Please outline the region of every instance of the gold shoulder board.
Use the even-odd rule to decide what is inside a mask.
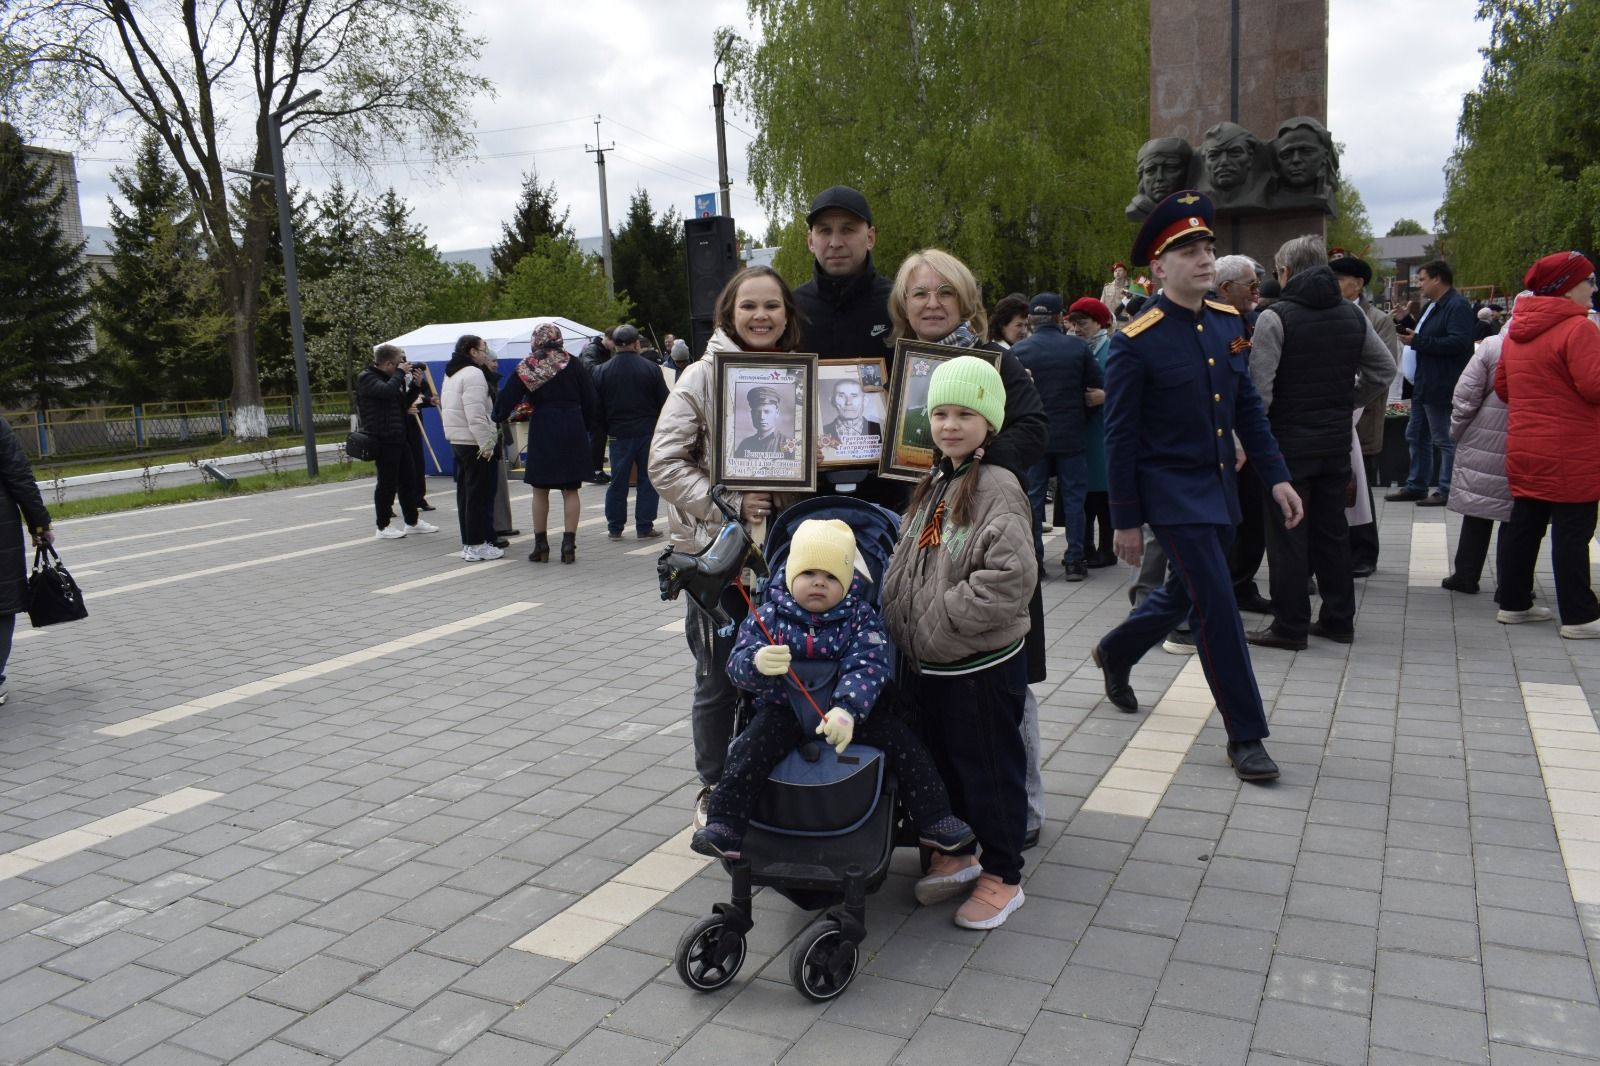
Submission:
[[[1206,305],[1216,310],[1235,315],[1240,315],[1238,309],[1232,305],[1224,302],[1208,299],[1204,301]]]
[[[1158,307],[1154,307],[1144,312],[1134,319],[1121,329],[1123,335],[1131,338],[1138,335],[1160,321],[1164,318],[1164,311]]]

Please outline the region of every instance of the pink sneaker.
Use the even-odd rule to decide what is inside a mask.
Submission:
[[[975,856],[970,855],[958,856],[936,853],[931,858],[927,874],[916,883],[914,891],[919,904],[930,905],[951,898],[960,893],[963,886],[979,878],[981,869]]]
[[[979,878],[968,900],[959,907],[954,918],[955,924],[964,928],[982,930],[994,929],[1003,924],[1009,915],[1024,903],[1025,898],[1020,885],[1007,885],[996,875],[984,872]]]

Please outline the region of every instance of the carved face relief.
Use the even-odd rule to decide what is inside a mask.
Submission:
[[[1285,184],[1292,188],[1305,188],[1315,185],[1328,166],[1328,152],[1314,132],[1304,128],[1295,128],[1278,139],[1276,150],[1277,163]]]
[[[1188,160],[1176,152],[1155,152],[1143,159],[1139,164],[1138,183],[1139,191],[1151,200],[1158,203],[1169,195],[1181,189],[1185,182]]]
[[[1249,174],[1252,155],[1252,146],[1242,138],[1225,143],[1211,143],[1204,148],[1204,158],[1210,177],[1212,187],[1221,190],[1231,190],[1243,184]]]

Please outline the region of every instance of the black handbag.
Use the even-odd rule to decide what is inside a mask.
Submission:
[[[345,444],[346,454],[352,459],[362,461],[369,461],[374,460],[378,452],[378,444],[374,437],[363,430],[350,431]]]
[[[27,612],[33,628],[37,628],[87,618],[88,611],[77,583],[64,566],[59,555],[51,545],[39,544],[36,548],[33,568],[28,580],[27,593]]]

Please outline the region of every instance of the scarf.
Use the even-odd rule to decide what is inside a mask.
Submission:
[[[532,338],[533,352],[518,365],[517,373],[530,395],[566,368],[572,356],[564,349],[560,326],[550,323],[537,327]]]
[[[949,334],[937,343],[944,345],[969,348],[979,345],[979,338],[966,322],[962,322]]]

